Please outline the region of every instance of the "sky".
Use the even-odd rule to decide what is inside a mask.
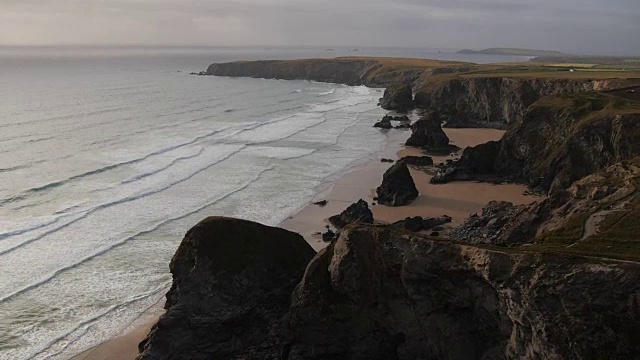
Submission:
[[[640,55],[640,0],[0,0],[0,45],[141,45],[266,46],[377,46],[447,48],[523,47],[558,50],[576,53],[610,53]]]

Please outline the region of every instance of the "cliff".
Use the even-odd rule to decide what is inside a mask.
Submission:
[[[572,93],[605,89],[609,86],[608,81],[575,79],[532,78],[486,77],[467,77],[441,78],[436,75],[431,78],[423,79],[422,85],[416,90],[415,99],[415,105],[419,108],[437,110],[446,127],[481,127],[504,128],[516,121],[524,115],[528,107],[544,96],[557,94]]]
[[[554,194],[538,202],[528,205],[515,205],[503,202],[493,202],[487,205],[480,214],[472,216],[461,226],[453,230],[450,234],[453,239],[470,243],[500,245],[509,247],[526,245],[528,251],[549,251],[596,256],[603,256],[640,262],[640,245],[637,220],[640,215],[640,156],[629,160],[618,163],[587,176],[573,183],[567,190]]]
[[[308,80],[375,87],[386,87],[395,83],[380,103],[390,110],[406,111],[414,106],[421,109],[439,112],[447,127],[482,127],[505,128],[523,116],[528,107],[541,98],[548,95],[619,88],[640,81],[639,71],[621,72],[593,71],[586,73],[561,72],[554,68],[525,63],[502,65],[479,65],[467,63],[421,59],[353,57],[330,59],[312,59],[269,61],[246,61],[212,64],[206,71],[206,75],[296,80]],[[411,87],[415,96],[413,104],[406,97],[406,87]],[[399,95],[402,100],[399,106],[389,105]],[[404,88],[397,84],[405,84]]]
[[[218,217],[212,217],[204,220],[188,231],[171,261],[170,268],[173,278],[173,284],[166,296],[166,312],[139,346],[141,353],[137,360],[184,359],[226,359],[238,356],[256,359],[277,358],[283,343],[277,324],[288,311],[291,293],[303,274],[304,268],[315,253],[300,235],[284,230],[242,220]]]
[[[432,182],[437,183],[458,180],[484,179],[489,178],[525,183],[532,187],[552,192],[559,192],[564,190],[575,181],[613,164],[636,157],[640,155],[640,145],[637,140],[640,136],[640,103],[603,93],[586,93],[544,97],[528,109],[524,117],[512,125],[499,142],[485,144],[465,150],[460,160],[449,165],[433,178]]]
[[[207,220],[190,230],[172,261],[173,285],[167,297],[167,311],[142,346],[141,359],[364,359],[569,359],[631,359],[640,356],[640,269],[637,265],[548,253],[542,254],[486,248],[427,238],[386,227],[355,224],[344,229],[334,242],[310,261],[300,281],[300,266],[311,256],[297,235],[245,221],[215,218]]]
[[[372,87],[385,87],[393,82],[412,84],[416,82],[424,72],[432,68],[451,67],[457,67],[465,63],[432,60],[393,58],[343,57],[332,59],[272,60],[260,61],[243,61],[227,63],[218,63],[210,65],[206,71],[207,75],[235,77],[247,77],[292,80],[309,80],[323,82],[338,83],[348,85],[364,85]]]

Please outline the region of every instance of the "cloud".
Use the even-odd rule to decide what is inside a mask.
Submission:
[[[329,0],[325,1],[293,0],[13,0],[0,0],[0,44],[145,44],[230,45],[407,46],[456,48],[467,47],[513,46],[557,49],[575,52],[610,52],[636,54],[640,52],[640,3],[636,0],[457,0]]]

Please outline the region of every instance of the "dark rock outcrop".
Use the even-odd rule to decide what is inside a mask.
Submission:
[[[428,156],[406,156],[402,158],[399,161],[411,166],[420,167],[425,167],[434,165],[434,162],[432,158]]]
[[[374,124],[373,127],[385,129],[389,129],[393,128],[393,126],[390,121],[391,120],[386,119],[382,119]]]
[[[417,121],[411,126],[412,134],[405,144],[406,146],[419,147],[429,151],[448,151],[452,148],[449,144],[450,140],[449,139],[442,129],[440,120],[438,115],[434,113],[430,113],[421,119]]]
[[[429,181],[433,184],[440,184],[455,181],[482,180],[489,181],[501,179],[497,172],[495,163],[500,151],[501,142],[491,141],[490,142],[467,148],[463,152],[461,158],[457,161],[451,162],[440,169],[436,175]]]
[[[410,83],[397,82],[393,82],[386,88],[383,96],[380,100],[380,104],[383,109],[390,110],[394,110],[400,112],[406,112],[414,108],[412,87]]]
[[[385,115],[383,118],[383,120],[395,121],[399,121],[408,122],[410,121],[409,117],[407,115],[395,116],[389,115]]]
[[[442,121],[449,127],[482,127],[505,128],[510,124],[515,122],[524,115],[528,107],[544,96],[567,93],[572,93],[609,88],[609,81],[521,78],[495,77],[480,77],[466,78],[454,77],[443,80],[425,81],[425,86],[419,87],[415,96],[415,102],[417,107],[439,111]]]
[[[322,234],[322,240],[325,242],[330,242],[334,239],[335,235],[335,231],[334,233],[331,229],[327,229],[327,231],[323,233]]]
[[[600,93],[588,93],[584,94],[560,95],[544,98],[531,106],[524,118],[512,125],[500,141],[466,149],[461,159],[443,169],[441,174],[434,178],[434,182],[444,182],[452,180],[487,179],[503,179],[508,181],[521,182],[545,191],[562,192],[575,181],[613,164],[640,155],[640,142],[636,141],[640,136],[640,106],[635,102]]]
[[[394,82],[412,84],[416,82],[428,68],[443,66],[457,66],[461,63],[448,62],[426,61],[417,60],[407,67],[406,62],[400,59],[344,57],[343,58],[327,59],[270,60],[244,61],[211,64],[205,72],[209,75],[235,77],[246,77],[291,80],[308,80],[349,85],[364,85],[372,87],[385,87]],[[401,67],[402,71],[398,71]]]
[[[382,205],[393,206],[400,206],[407,205],[417,198],[419,194],[412,177],[406,164],[402,162],[398,162],[385,172],[381,186],[377,188],[376,192],[377,192],[378,203]]]
[[[615,164],[577,181],[565,191],[551,194],[541,200],[528,205],[517,205],[501,202],[491,202],[485,207],[480,215],[473,215],[459,227],[452,230],[448,235],[454,240],[473,243],[513,247],[527,244],[529,249],[540,247],[545,251],[552,249],[563,251],[573,251],[594,256],[611,256],[640,261],[637,248],[637,218],[640,213],[640,156],[631,160]]]
[[[394,129],[411,129],[411,124],[408,122],[404,123],[402,123],[394,127]]]
[[[315,253],[300,235],[281,229],[241,220],[218,217],[211,217],[202,221],[187,232],[170,265],[173,281],[165,306],[166,312],[152,329],[147,338],[140,345],[141,352],[137,360],[186,359],[278,359],[284,342],[279,334],[278,325],[288,311],[291,293],[303,274],[305,266]]]
[[[440,226],[451,222],[452,218],[448,216],[444,216],[436,218],[425,218],[418,216],[413,217],[408,217],[403,220],[393,223],[393,226],[409,231],[416,232],[430,230]]]
[[[532,243],[536,236],[538,228],[550,215],[549,201],[538,202],[531,205],[515,205],[509,202],[492,201],[483,208],[480,215],[475,214],[468,218],[465,223],[451,231],[449,236],[453,239],[470,243],[488,244],[509,247]]]
[[[372,224],[374,220],[373,215],[366,201],[360,199],[359,201],[351,205],[345,210],[341,214],[333,216],[328,219],[330,223],[339,229],[353,223],[365,223]]]
[[[335,359],[395,359],[399,360],[430,359],[634,359],[640,355],[640,267],[628,264],[594,262],[588,259],[556,255],[495,251],[398,233],[388,228],[359,225],[345,228],[338,239],[311,261],[299,286],[294,290],[288,324],[290,341],[283,355],[283,359],[296,360]]]

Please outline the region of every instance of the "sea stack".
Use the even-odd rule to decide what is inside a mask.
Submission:
[[[377,188],[378,202],[383,205],[392,206],[402,206],[407,205],[417,198],[419,194],[412,177],[407,166],[404,162],[398,162],[385,172],[381,186]]]

